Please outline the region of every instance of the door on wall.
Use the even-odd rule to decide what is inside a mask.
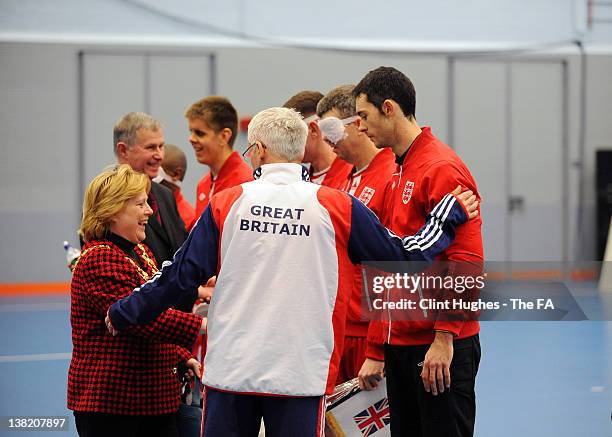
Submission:
[[[486,261],[563,261],[567,259],[567,186],[567,139],[566,104],[567,100],[566,65],[563,61],[507,59],[503,60],[453,59],[450,65],[451,120],[449,141],[470,168],[477,182],[482,198],[483,235]]]
[[[215,93],[215,56],[208,53],[195,53],[127,52],[85,51],[80,54],[80,75],[81,123],[80,132],[82,164],[82,192],[93,177],[106,166],[115,162],[112,133],[114,125],[120,117],[131,111],[144,111],[162,122],[166,142],[179,146],[187,154],[188,168],[183,185],[183,195],[193,204],[198,180],[207,169],[196,161],[188,139],[187,122],[183,115],[187,107],[198,99]]]

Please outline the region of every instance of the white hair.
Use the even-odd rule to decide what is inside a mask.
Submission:
[[[293,109],[278,107],[274,107],[262,111],[255,115],[248,125],[248,143],[252,144],[259,141],[263,144],[274,154],[281,158],[291,161],[301,160],[303,155],[308,133],[308,128],[302,119],[301,114]]]

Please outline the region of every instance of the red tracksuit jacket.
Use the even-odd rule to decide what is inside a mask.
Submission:
[[[252,169],[245,163],[237,152],[233,152],[225,162],[221,168],[217,177],[213,180],[211,172],[207,173],[199,182],[197,188],[196,211],[196,220],[200,217],[202,213],[208,205],[213,195],[224,190],[253,180]]]
[[[345,186],[353,167],[352,165],[338,157],[336,157],[327,171],[321,172],[315,175],[316,174],[311,173],[311,182],[324,186],[336,189],[340,189]]]
[[[468,168],[452,149],[443,143],[432,134],[430,127],[424,127],[407,152],[399,168],[399,172],[392,177],[385,194],[385,205],[381,220],[389,229],[399,235],[412,234],[422,226],[428,211],[447,193],[460,185],[473,191],[481,201],[476,184]],[[435,330],[443,330],[451,332],[458,338],[469,337],[479,332],[479,321],[423,321],[393,321],[371,322],[368,334],[367,357],[379,360],[383,359],[383,343],[395,345],[419,345],[432,343],[435,335]],[[436,260],[470,262],[481,266],[484,258],[481,230],[482,221],[480,215],[476,218],[468,221],[465,225],[458,228],[454,242],[438,256]]]
[[[345,185],[342,190],[354,196],[376,214],[380,218],[382,212],[386,186],[397,167],[395,160],[395,156],[390,149],[384,149],[378,153],[366,168],[356,173],[351,173]],[[363,283],[361,272],[361,268],[356,266],[354,270],[353,288],[347,315],[347,322],[346,335],[353,337],[367,337],[369,321],[362,319],[361,312]]]

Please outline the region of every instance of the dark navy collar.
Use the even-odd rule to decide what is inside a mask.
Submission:
[[[260,179],[262,175],[264,166],[273,165],[282,165],[284,166],[286,164],[266,164],[268,165],[261,166],[256,169],[253,171],[253,175],[254,179]],[[301,169],[301,177],[303,181],[310,181],[310,174],[308,169],[304,166],[300,164],[296,164],[296,165],[300,165]],[[267,170],[266,173],[268,172]]]

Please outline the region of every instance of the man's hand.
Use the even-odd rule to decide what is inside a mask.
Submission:
[[[368,358],[367,357],[358,374],[359,387],[363,390],[372,390],[378,387],[383,377],[384,362]]]
[[[194,358],[190,358],[186,363],[185,365],[187,369],[187,375],[191,380],[195,374],[198,378],[201,378],[201,365],[199,361]]]
[[[119,331],[114,328],[110,319],[109,313],[110,307],[108,311],[107,309],[107,313],[105,319],[105,323],[108,330],[111,335],[115,336],[117,335]]]
[[[198,298],[203,300],[207,303],[210,303],[214,290],[216,283],[216,276],[214,276],[209,279],[205,285],[198,288]]]
[[[443,393],[446,388],[450,388],[451,383],[450,366],[453,356],[453,334],[451,333],[437,331],[433,342],[426,354],[421,375],[425,390],[432,393],[435,397],[439,393]]]
[[[477,217],[478,213],[477,207],[479,203],[476,199],[476,197],[470,189],[461,193],[461,186],[459,185],[452,193],[463,205],[468,214],[469,219],[473,219]]]

